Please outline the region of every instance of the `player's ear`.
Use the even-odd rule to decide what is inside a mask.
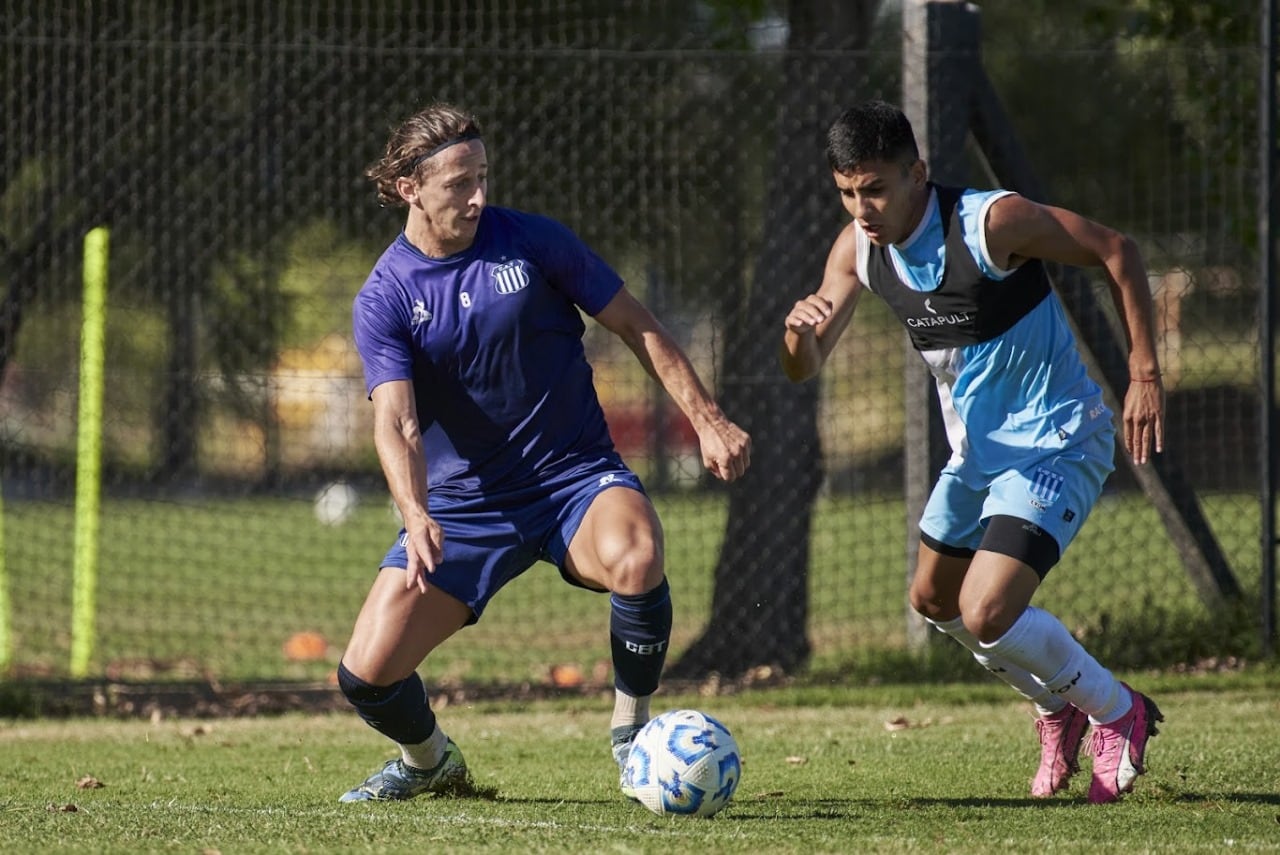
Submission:
[[[396,179],[395,186],[397,192],[400,197],[406,204],[413,205],[417,198],[418,185],[412,177],[406,176],[401,176]]]
[[[922,159],[916,159],[909,168],[912,184],[916,187],[922,187],[927,183],[928,177],[928,171],[926,162]]]

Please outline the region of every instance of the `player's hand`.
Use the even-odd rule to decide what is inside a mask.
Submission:
[[[444,533],[438,523],[429,516],[425,515],[412,524],[406,521],[406,541],[407,565],[405,571],[405,588],[410,589],[416,584],[420,591],[425,594],[427,590],[426,574],[433,573],[443,558]]]
[[[813,333],[819,325],[831,317],[835,308],[830,300],[816,294],[812,294],[802,299],[797,301],[785,319],[785,328],[798,335]]]
[[[737,425],[725,417],[710,423],[698,432],[704,467],[716,477],[727,482],[733,481],[745,473],[750,464],[751,439],[749,435]]]
[[[1152,382],[1130,382],[1124,401],[1123,415],[1124,435],[1126,450],[1137,465],[1147,463],[1153,446],[1156,453],[1163,453],[1165,394],[1161,380],[1157,378]]]

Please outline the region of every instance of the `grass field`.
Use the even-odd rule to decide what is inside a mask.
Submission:
[[[367,496],[352,519],[340,528],[318,525],[309,500],[253,498],[176,502],[111,499],[104,504],[94,673],[113,679],[323,680],[332,673],[376,565],[396,530],[385,497]],[[1154,511],[1140,495],[1105,496],[1081,536],[1050,576],[1035,602],[1058,613],[1073,630],[1096,645],[1114,639],[1124,652],[1141,649],[1157,662],[1181,661],[1188,623],[1199,619],[1215,632],[1205,640],[1210,654],[1232,627],[1214,623],[1204,611]],[[869,653],[905,646],[904,504],[898,498],[828,497],[818,502],[811,546],[809,631],[816,669],[838,668]],[[553,569],[541,563],[504,590],[479,624],[464,631],[432,657],[429,677],[438,683],[544,681],[552,664],[573,663],[587,675],[607,666],[608,605],[602,597],[568,588]],[[21,674],[64,675],[69,658],[73,509],[60,503],[7,501],[4,507],[5,552],[13,614],[14,663]],[[723,495],[668,495],[655,499],[666,529],[668,570],[677,607],[673,658],[701,631],[711,610],[712,578],[726,519]],[[1246,495],[1206,498],[1205,509],[1242,585],[1257,584],[1257,500]],[[297,632],[318,632],[329,644],[316,660],[294,661],[281,655],[285,640]],[[1123,623],[1140,616],[1145,623],[1128,632]],[[1251,633],[1252,614],[1239,629]],[[1129,641],[1141,634],[1140,649]]]
[[[1046,802],[1029,799],[1026,789],[1038,755],[1028,709],[994,681],[975,685],[818,686],[756,691],[730,697],[657,696],[657,708],[695,706],[716,714],[734,730],[744,758],[743,781],[731,806],[712,820],[659,818],[620,798],[607,746],[608,699],[449,706],[440,721],[464,749],[478,785],[497,792],[485,799],[420,799],[406,803],[339,805],[335,798],[390,756],[387,743],[348,713],[216,720],[0,720],[0,850],[8,852],[495,852],[1040,853],[1280,851],[1280,672],[1269,668],[1232,674],[1126,676],[1158,699],[1166,717],[1135,792],[1114,806],[1087,805],[1087,764],[1068,792]]]

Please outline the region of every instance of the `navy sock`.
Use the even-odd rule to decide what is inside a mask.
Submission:
[[[668,583],[665,577],[655,589],[640,595],[612,595],[610,627],[612,656],[615,673],[615,687],[631,696],[641,697],[651,695],[657,689],[669,644],[672,622],[672,607]]]
[[[389,686],[382,687],[369,684],[357,677],[340,662],[337,673],[339,687],[362,719],[376,730],[399,744],[410,745],[420,744],[430,737],[436,726],[436,717],[429,704],[423,683],[416,672],[407,678]]]

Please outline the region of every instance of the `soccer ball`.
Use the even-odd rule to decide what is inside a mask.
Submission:
[[[337,526],[343,524],[352,516],[359,502],[359,496],[355,489],[345,482],[340,480],[327,484],[316,495],[314,501],[314,511],[316,519],[324,526]]]
[[[729,730],[715,718],[696,710],[683,709],[664,713],[650,720],[635,736],[623,774],[623,783],[647,809],[659,815],[675,814],[709,817],[723,809],[731,800],[740,780],[741,765],[738,747]]]

